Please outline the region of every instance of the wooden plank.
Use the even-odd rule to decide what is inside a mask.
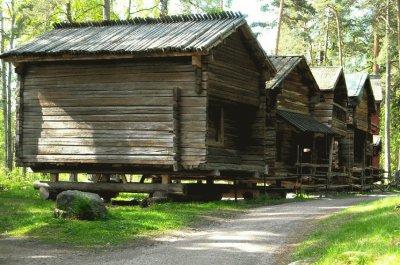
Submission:
[[[91,99],[83,98],[74,98],[72,97],[69,99],[47,100],[49,99],[31,100],[25,103],[26,106],[57,107],[70,107],[89,106],[93,107],[112,106],[153,106],[172,105],[172,99],[169,97],[137,97],[115,98],[95,98]]]
[[[110,192],[124,192],[147,193],[152,193],[157,191],[161,192],[165,192],[177,194],[185,194],[185,184],[175,184],[170,183],[166,184],[150,183],[94,183],[72,182],[37,182],[37,180],[34,184],[35,189],[45,188],[47,189],[60,191],[67,190],[78,190],[88,192],[100,192],[105,191]]]
[[[45,115],[27,115],[32,113],[26,113],[25,120],[29,122],[69,122],[67,121],[74,122],[151,122],[167,122],[172,120],[174,114],[170,113],[154,114],[155,113],[145,115],[141,114],[126,114],[122,115],[116,114],[106,114],[100,115],[96,114],[80,115],[71,115],[73,116],[65,115],[55,115],[51,116]],[[192,114],[194,115],[188,115],[190,119],[200,119],[201,115]]]
[[[23,127],[25,129],[43,129],[41,130],[50,129],[74,129],[99,130],[121,130],[148,131],[146,130],[155,131],[169,131],[173,130],[173,126],[172,121],[166,122],[61,122],[56,121],[46,122],[35,122],[25,121]]]
[[[180,138],[180,116],[179,109],[180,90],[177,86],[173,91],[173,97],[174,101],[173,106],[173,130],[174,134],[173,141],[173,153],[174,163],[173,167],[174,171],[179,171],[180,167],[180,150],[179,146]]]
[[[113,147],[107,146],[109,147],[98,146],[95,141],[91,146],[59,146],[27,145],[23,144],[24,152],[24,156],[37,155],[76,155],[74,154],[84,155],[88,154],[89,155],[139,155],[173,155],[173,148],[163,147],[124,147],[126,146]]]
[[[115,147],[145,147],[149,146],[156,147],[173,147],[172,136],[166,138],[146,138],[140,139],[112,138],[100,138],[96,139],[90,138],[79,138],[81,137],[74,138],[68,137],[60,138],[62,137],[54,138],[31,138],[25,137],[23,143],[25,145],[33,145],[44,146],[48,145],[67,146],[89,146],[93,145],[94,140],[98,142],[97,144],[104,147],[108,146]]]
[[[167,156],[163,155],[123,155],[125,156],[117,155],[81,155],[77,154],[71,155],[53,155],[24,155],[22,159],[24,163],[86,163],[113,164],[148,165],[172,165],[174,161],[172,156],[168,155]]]

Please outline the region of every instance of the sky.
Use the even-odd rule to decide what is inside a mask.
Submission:
[[[269,22],[277,20],[278,15],[276,10],[273,12],[268,12],[268,13],[260,11],[260,4],[259,0],[233,0],[232,7],[227,10],[234,11],[239,11],[243,14],[247,15],[247,21],[250,26],[254,22],[260,22],[258,21]],[[259,41],[268,54],[272,54],[274,49],[276,36],[276,29],[271,30],[264,30],[259,32],[261,33],[258,39]]]
[[[271,11],[267,13],[260,11],[260,0],[232,0],[232,6],[225,9],[229,11],[240,12],[245,15],[247,15],[247,21],[250,26],[254,22],[270,22],[276,20],[278,15],[276,10]],[[270,30],[262,30],[257,27],[257,32],[261,33],[258,37],[259,42],[268,54],[272,54],[274,49],[275,42],[276,36],[276,29]],[[124,13],[126,8],[127,1],[123,0],[119,0],[114,2],[114,8],[118,10],[115,11],[119,12]],[[170,13],[175,14],[179,13],[178,0],[171,0],[169,8]],[[144,0],[145,7],[148,8],[152,7],[154,4],[154,0]],[[272,2],[272,0],[264,0],[264,2]]]

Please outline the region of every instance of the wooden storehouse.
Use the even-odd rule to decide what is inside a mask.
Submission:
[[[16,140],[16,159],[19,166],[31,167],[35,171],[53,173],[53,179],[57,181],[57,174],[64,172],[105,174],[102,180],[109,181],[109,174],[142,174],[148,177],[162,177],[162,184],[128,183],[124,184],[94,185],[71,183],[46,183],[45,187],[58,190],[64,188],[142,192],[167,191],[181,194],[186,192],[184,184],[172,183],[174,179],[207,177],[208,184],[215,178],[230,178],[234,177],[257,178],[265,173],[265,153],[266,115],[265,84],[276,72],[247,23],[243,15],[231,12],[212,14],[162,17],[157,19],[147,18],[137,18],[127,21],[112,21],[85,23],[57,24],[53,30],[15,49],[1,55],[2,59],[15,65],[18,78]]]
[[[335,140],[331,143],[333,151],[332,166],[332,172],[333,182],[337,184],[345,184],[343,177],[347,176],[346,172],[343,167],[345,163],[344,161],[339,159],[341,150],[339,148],[342,140],[346,137],[347,127],[347,112],[348,98],[346,84],[342,67],[322,67],[312,67],[311,70],[317,82],[322,94],[322,100],[316,104],[314,114],[315,118],[322,123],[334,130],[335,134]]]
[[[377,75],[369,75],[370,79],[375,101],[376,111],[375,113],[371,115],[371,130],[373,137],[373,150],[372,165],[375,171],[380,169],[380,156],[382,149],[382,144],[380,132],[380,120],[381,104],[383,96],[381,82],[381,77]]]
[[[373,158],[372,146],[371,119],[372,115],[376,112],[375,101],[369,77],[369,75],[364,73],[354,73],[345,75],[349,98],[347,128],[347,134],[344,142],[342,141],[341,152],[342,158],[351,175],[352,183],[358,185],[362,188],[367,184],[372,183],[372,156]]]
[[[291,180],[299,183],[308,184],[315,184],[322,183],[326,184],[328,171],[330,171],[332,162],[330,156],[330,144],[335,133],[332,129],[318,121],[314,116],[316,104],[320,102],[320,90],[304,57],[298,56],[274,56],[270,58],[277,70],[277,75],[267,82],[267,88],[269,100],[267,123],[269,130],[275,132],[276,146],[275,154],[276,154],[273,170],[274,177],[279,185],[281,180]]]

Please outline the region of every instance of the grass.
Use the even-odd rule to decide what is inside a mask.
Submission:
[[[400,196],[396,196],[380,200],[351,207],[321,222],[318,226],[317,231],[310,235],[299,247],[294,255],[294,260],[310,259],[312,264],[384,264],[388,265],[400,264],[400,209],[395,207],[400,205]]]
[[[143,237],[162,233],[195,225],[206,216],[212,217],[236,214],[253,207],[269,204],[282,203],[286,200],[272,200],[265,198],[249,201],[242,201],[238,203],[231,201],[224,201],[204,203],[173,203],[157,204],[145,209],[138,207],[120,207],[108,205],[110,216],[106,221],[87,221],[55,219],[53,213],[54,202],[41,200],[37,191],[33,189],[30,181],[16,183],[11,181],[5,182],[0,180],[0,236],[25,237],[38,239],[44,242],[80,247],[91,247],[120,244]],[[129,199],[128,194],[122,194],[122,199]],[[139,194],[139,198],[143,198],[143,194]]]

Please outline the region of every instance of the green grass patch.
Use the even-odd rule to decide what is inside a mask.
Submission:
[[[351,207],[333,216],[326,219],[319,224],[316,232],[310,235],[300,246],[295,253],[293,259],[296,260],[302,260],[307,259],[314,260],[313,264],[385,264],[389,265],[400,264],[400,209],[395,207],[400,205],[400,196],[396,196]]]
[[[158,234],[195,225],[205,217],[211,217],[232,215],[253,207],[270,204],[284,203],[286,200],[273,200],[261,197],[255,200],[238,202],[230,201],[224,201],[204,203],[173,203],[157,204],[147,208],[108,205],[110,215],[107,220],[97,221],[64,220],[54,218],[52,208],[56,207],[54,202],[41,200],[37,191],[32,188],[32,182],[25,182],[17,184],[2,180],[0,184],[3,188],[0,192],[0,236],[26,237],[38,239],[48,243],[62,244],[79,247],[91,247],[120,244],[132,240],[146,236]],[[121,194],[120,199],[131,199],[132,194]],[[144,194],[139,194],[136,198],[143,198]],[[300,199],[292,199],[287,201],[294,201]]]

